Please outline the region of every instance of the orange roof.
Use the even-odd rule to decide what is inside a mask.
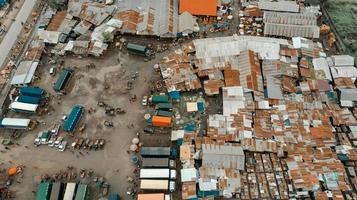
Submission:
[[[217,15],[217,4],[218,6],[217,0],[180,0],[180,11],[179,9],[180,14],[186,11],[187,11],[193,15],[215,16]]]
[[[151,194],[138,194],[138,200],[164,200],[164,193],[153,193]]]

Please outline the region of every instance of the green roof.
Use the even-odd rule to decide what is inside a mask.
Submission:
[[[36,195],[36,200],[48,200],[50,196],[51,183],[47,182],[43,182],[39,184],[38,189]]]

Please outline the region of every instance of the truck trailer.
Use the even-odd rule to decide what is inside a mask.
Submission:
[[[144,169],[140,169],[140,178],[143,179],[176,179],[176,170],[167,168],[158,169],[160,168],[146,168]]]
[[[174,192],[175,190],[176,184],[175,186],[175,181],[164,180],[154,179],[141,179],[140,182],[140,189],[145,190],[152,190],[167,191]]]

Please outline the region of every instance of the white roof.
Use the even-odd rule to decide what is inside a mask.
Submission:
[[[330,67],[333,78],[346,77],[352,78],[356,78],[357,76],[357,68],[356,68],[352,66],[348,67]]]
[[[171,137],[171,141],[175,141],[184,137],[184,130],[172,130]]]
[[[217,190],[217,183],[218,181],[214,179],[207,179],[209,178],[205,179],[201,178],[199,180],[199,187],[201,191],[208,191]]]
[[[197,102],[188,102],[186,103],[187,107],[187,112],[194,112],[198,111],[198,109]]]
[[[56,44],[57,44],[60,36],[61,32],[55,31],[50,31],[39,29],[38,31],[38,35],[40,39],[44,41],[45,43]]]
[[[238,55],[243,51],[251,50],[258,54],[263,59],[273,60],[280,59],[280,45],[288,45],[288,41],[284,39],[271,38],[267,37],[244,36],[232,35],[234,36],[212,38],[198,39],[193,41],[195,47],[196,53],[196,57],[199,59],[204,59],[209,60],[216,57],[226,57]]]
[[[353,57],[349,55],[335,55],[331,56],[331,57],[333,61],[335,66],[354,66],[354,57]]]
[[[12,109],[22,110],[35,112],[36,111],[38,106],[37,104],[33,104],[18,102],[14,102],[10,104],[9,108]]]
[[[195,28],[195,18],[188,12],[186,11],[179,15],[179,25],[178,32],[182,32],[186,31],[193,32]]]
[[[33,78],[35,72],[37,68],[39,62],[27,61],[22,61],[17,68],[16,72],[11,81],[12,86],[13,85],[20,84],[27,84],[31,82]]]
[[[27,127],[30,123],[30,119],[16,118],[3,118],[1,121],[1,125],[6,126],[16,126]]]
[[[314,58],[312,61],[313,65],[315,70],[322,70],[324,72],[325,76],[326,79],[330,81],[332,81],[332,79],[330,71],[326,58]]]
[[[196,169],[194,168],[183,168],[185,169],[181,169],[181,182],[186,182],[197,181],[198,174]]]
[[[240,111],[238,110],[241,109],[245,108],[245,104],[244,91],[242,86],[236,86],[232,87],[223,87],[223,115],[225,116],[229,116],[232,114],[236,114]]]
[[[258,7],[263,10],[279,11],[288,12],[295,12],[295,13],[299,12],[299,5],[294,1],[280,1],[274,2],[266,0],[260,0],[258,3]]]
[[[140,178],[170,178],[170,169],[166,168],[167,169],[156,169],[152,168],[154,169],[140,169]]]

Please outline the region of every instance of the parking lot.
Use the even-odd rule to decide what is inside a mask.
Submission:
[[[129,186],[127,182],[127,176],[133,174],[134,168],[130,161],[130,156],[127,152],[133,138],[146,124],[144,120],[145,108],[141,104],[141,97],[149,92],[150,78],[157,76],[151,67],[163,56],[157,55],[156,59],[146,62],[142,58],[114,50],[99,59],[91,58],[66,57],[62,66],[73,69],[74,73],[71,79],[65,95],[58,96],[52,89],[52,84],[57,80],[60,69],[54,77],[49,74],[49,69],[53,66],[59,67],[60,60],[53,62],[47,57],[43,57],[38,76],[42,78],[36,80],[33,84],[46,90],[50,97],[48,112],[39,116],[31,115],[30,119],[37,119],[39,123],[35,130],[28,132],[23,132],[19,139],[15,140],[19,145],[11,145],[1,157],[1,162],[8,164],[11,160],[15,164],[21,164],[25,166],[24,178],[20,184],[14,185],[12,189],[16,191],[16,199],[25,199],[33,195],[42,174],[53,173],[68,166],[73,166],[79,169],[83,168],[92,169],[106,178],[111,185],[110,190],[117,192],[126,199],[126,191]],[[61,130],[59,134],[69,141],[66,152],[59,152],[56,148],[45,145],[41,145],[37,147],[32,143],[40,131],[49,130],[56,124],[60,124],[63,116],[68,114],[72,107],[77,104],[83,105],[86,110],[78,126],[85,124],[84,132],[75,131],[73,136],[66,135]],[[103,150],[70,150],[71,142],[75,137],[90,138],[103,138],[106,142]],[[113,107],[121,107],[126,113],[113,116],[106,115],[104,109],[97,105],[100,100]],[[8,117],[23,117],[28,114],[9,112]],[[109,121],[113,123],[113,127],[104,127],[104,121]],[[12,132],[8,130],[1,133],[5,139]],[[127,81],[132,81],[133,86],[132,90],[127,89]],[[137,100],[132,102],[128,99],[135,93]],[[132,80],[132,74],[137,74],[136,79]],[[89,63],[93,67],[88,67]]]

